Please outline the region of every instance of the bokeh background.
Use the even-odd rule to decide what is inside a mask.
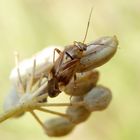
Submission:
[[[104,112],[95,112],[86,122],[79,125],[76,128],[70,135],[58,139],[63,140],[70,140],[74,139],[87,140],[140,140],[140,1],[138,0],[62,0],[0,0],[0,111],[2,114],[2,107],[3,101],[10,88],[10,84],[9,77],[10,71],[14,66],[14,57],[13,53],[15,50],[19,52],[22,59],[32,56],[35,53],[47,46],[52,45],[59,45],[64,46],[70,44],[75,40],[82,41],[84,36],[90,9],[93,7],[93,13],[87,39],[87,43],[99,37],[107,35],[111,36],[116,35],[119,41],[119,48],[114,58],[107,64],[99,68],[101,75],[99,83],[110,88],[113,93],[113,99],[109,107]],[[37,140],[47,140],[51,139],[46,135],[44,133],[40,127],[30,114],[27,114],[23,117],[16,120],[15,119],[6,121],[0,125],[0,140],[28,140],[32,139]],[[48,119],[49,115],[45,114],[44,118]],[[50,138],[55,139],[59,138]]]

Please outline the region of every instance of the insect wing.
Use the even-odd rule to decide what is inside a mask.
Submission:
[[[58,72],[59,73],[61,66],[63,62],[64,57],[64,53],[61,53],[57,60],[55,61],[54,65],[51,70],[51,71],[55,76]]]
[[[59,89],[58,82],[56,78],[52,78],[52,79],[48,81],[48,87],[47,85],[48,93],[49,97],[56,97],[61,91]]]
[[[72,60],[68,62],[63,64],[63,67],[62,65],[60,72],[59,70],[59,75],[58,76],[61,82],[65,85],[67,85],[71,79],[75,72],[76,68],[79,63],[79,59],[76,59]]]

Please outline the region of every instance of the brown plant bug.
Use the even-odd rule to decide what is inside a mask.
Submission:
[[[47,91],[48,89],[48,94],[50,97],[54,97],[58,95],[61,92],[60,87],[67,85],[73,76],[74,76],[74,79],[76,79],[76,67],[78,66],[83,55],[83,51],[85,51],[87,47],[88,46],[84,43],[86,39],[89,27],[91,16],[93,8],[92,8],[90,12],[89,18],[86,30],[85,36],[83,42],[79,42],[75,41],[74,42],[72,45],[66,46],[66,47],[63,52],[56,48],[54,50],[54,55],[55,57],[55,51],[60,55],[56,61],[55,61],[53,56],[53,58],[54,64],[51,70],[50,69],[50,74],[48,82]]]

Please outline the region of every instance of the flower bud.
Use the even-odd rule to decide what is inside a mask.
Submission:
[[[77,124],[83,122],[87,120],[91,113],[83,106],[76,106],[72,105],[74,106],[69,106],[66,111],[66,114],[71,118],[71,122]]]
[[[76,103],[82,101],[83,101],[84,96],[72,96],[71,101],[71,103]]]
[[[84,95],[92,89],[96,84],[99,78],[99,72],[97,71],[89,71],[91,72],[87,72],[82,75],[80,74],[76,81],[73,80],[65,87],[64,92],[69,95],[76,96],[80,96]]]
[[[96,87],[92,89],[89,93],[85,95],[84,100],[84,105],[87,110],[91,111],[95,111],[104,110],[109,104],[112,98],[112,96],[111,92],[108,88],[101,86],[96,86]]]
[[[45,127],[45,133],[49,136],[53,137],[57,137],[64,136],[68,134],[74,129],[75,125],[68,120],[68,119],[61,117],[57,118],[54,118],[49,120],[44,123]]]
[[[96,68],[106,63],[107,62],[113,57],[117,50],[118,42],[117,37],[115,36],[111,37],[107,36],[108,37],[102,37],[92,43],[88,44],[87,50],[85,51],[84,52],[83,57],[81,58],[79,66],[77,68],[77,72],[82,72],[91,70]]]

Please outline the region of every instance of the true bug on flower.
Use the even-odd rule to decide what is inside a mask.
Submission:
[[[22,116],[26,112],[30,112],[32,115],[41,126],[44,130],[47,135],[56,137],[61,136],[67,135],[74,129],[76,125],[88,119],[89,115],[94,111],[99,111],[105,109],[109,104],[111,100],[112,96],[111,91],[107,88],[100,86],[96,85],[99,76],[98,72],[91,70],[102,65],[108,61],[115,53],[117,49],[118,42],[116,36],[110,37],[102,37],[95,41],[89,44],[84,43],[87,35],[91,13],[90,14],[89,19],[84,40],[83,42],[77,42],[75,41],[73,45],[66,46],[66,47],[62,53],[59,49],[50,49],[53,51],[49,51],[48,48],[42,51],[30,59],[28,59],[19,64],[19,60],[18,53],[16,53],[16,66],[11,73],[10,78],[13,82],[12,83],[13,90],[10,90],[10,93],[6,99],[4,105],[4,113],[0,115],[0,123],[11,117],[18,117]],[[70,103],[49,103],[47,100],[48,94],[51,98],[56,96],[62,91],[61,86],[67,86],[63,91],[67,94],[74,97]],[[36,114],[34,110],[42,111],[43,112],[61,116],[61,117],[49,120],[44,123],[41,120]],[[64,106],[68,108],[65,113],[54,111],[48,109],[49,106],[56,107]],[[88,71],[88,72],[81,75],[77,78],[76,85],[76,90],[75,87],[75,81],[71,80],[77,73],[85,72]],[[52,54],[56,51],[60,54],[58,58],[53,63]],[[51,61],[48,59],[51,58]],[[48,80],[45,78],[48,77]]]
[[[76,73],[79,73],[91,70],[92,69],[100,66],[107,62],[115,53],[117,49],[118,42],[116,36],[110,37],[102,37],[97,40],[94,42],[89,44],[85,44],[85,42],[87,35],[89,27],[92,11],[92,9],[91,9],[85,35],[83,42],[80,42],[74,41],[74,44],[66,46],[64,50],[64,51],[61,52],[59,49],[55,48],[54,51],[54,55],[55,57],[55,50],[59,55],[59,56],[55,62],[55,60],[53,56],[53,60],[54,64],[50,71],[47,89],[48,94],[50,97],[54,97],[58,95],[61,91],[61,87],[65,86],[69,83],[73,76],[74,76],[74,79],[76,79]]]
[[[73,76],[76,78],[75,74],[76,72],[76,67],[78,66],[83,55],[83,51],[86,51],[87,47],[87,45],[85,43],[86,37],[88,32],[89,26],[90,21],[92,12],[93,9],[91,9],[88,22],[86,31],[85,36],[83,42],[79,42],[75,41],[74,42],[72,45],[66,46],[63,52],[61,52],[58,48],[54,49],[54,57],[55,55],[55,50],[59,55],[59,56],[57,60],[55,61],[53,57],[54,64],[51,70],[50,71],[50,76],[48,82],[47,91],[48,89],[48,94],[50,97],[54,97],[58,95],[61,92],[60,87],[60,86],[64,86],[67,85]]]

